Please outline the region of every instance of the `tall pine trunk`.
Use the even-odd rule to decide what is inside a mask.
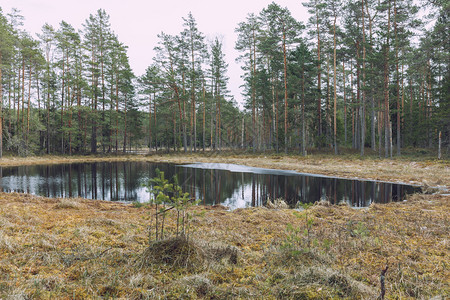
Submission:
[[[345,83],[346,77],[345,66],[345,62],[343,59],[343,92],[344,110],[344,140],[346,145],[347,143],[347,110],[346,93],[346,81]]]
[[[26,139],[25,137],[26,143],[26,147],[28,148],[29,131],[30,127],[30,118],[31,100],[31,91],[32,73],[32,68],[30,63],[29,70],[29,77],[28,94],[27,113],[27,120],[26,135]]]
[[[363,75],[362,85],[362,89],[361,112],[361,144],[360,155],[364,157],[365,139],[365,114],[366,92],[366,72],[365,67],[366,53],[366,49],[365,26],[364,4],[364,0],[362,0],[361,10],[362,12],[362,22],[363,44],[363,50],[362,71]]]
[[[2,158],[3,152],[3,94],[2,75],[2,54],[0,51],[0,159]]]
[[[305,156],[306,156],[306,143],[305,116],[305,84],[304,71],[302,67],[302,155]]]
[[[321,60],[320,41],[321,43],[320,37],[319,18],[318,14],[317,1],[316,2],[316,16],[317,38],[317,49],[318,59],[317,63],[318,65],[317,72],[318,84],[317,88],[318,96],[317,104],[318,126],[318,135],[319,139],[322,134],[322,127],[321,106]],[[322,145],[321,146],[321,141],[318,145],[319,149]]]
[[[125,109],[124,110],[124,131],[123,148],[123,153],[126,153],[126,149],[127,135],[127,96],[125,96],[125,100],[124,104]]]
[[[250,51],[253,52],[253,59],[250,59],[251,63],[252,73],[252,120],[253,131],[252,133],[253,141],[252,139],[253,152],[257,151],[256,150],[257,145],[256,140],[257,136],[256,129],[256,93],[255,89],[256,89],[255,85],[256,63],[256,42],[255,32],[254,28],[252,32],[253,38],[252,40],[253,44],[253,49],[250,48]],[[250,53],[250,56],[252,56],[252,53]]]
[[[395,48],[396,70],[396,81],[397,113],[397,124],[396,128],[397,130],[396,134],[397,154],[399,157],[401,153],[401,130],[400,109],[400,92],[399,71],[399,59],[398,54],[399,56],[397,29],[397,12],[396,1],[394,0],[394,21],[395,43]]]
[[[337,124],[336,119],[337,113],[336,115],[337,109],[337,101],[336,80],[337,75],[336,70],[336,24],[337,16],[335,13],[334,17],[333,30],[333,41],[334,49],[333,58],[334,62],[333,68],[334,76],[333,80],[334,98],[334,123],[333,138],[334,150],[335,154],[338,154],[337,141]]]
[[[202,139],[202,148],[203,152],[205,152],[206,136],[206,96],[205,83],[203,79],[202,84],[202,88],[203,102],[204,100],[203,107],[203,121],[202,132],[203,130]]]
[[[390,19],[390,12],[391,8],[390,4],[390,0],[388,0],[388,21],[387,34],[385,51],[386,51],[385,55],[384,86],[385,92],[384,107],[384,111],[385,141],[385,157],[386,159],[389,155],[390,129],[389,106],[389,51]]]
[[[284,86],[285,90],[284,99],[284,148],[286,155],[288,146],[287,143],[287,137],[288,133],[287,130],[288,108],[288,104],[287,100],[288,96],[287,85],[287,68],[286,47],[286,30],[284,22],[283,23],[283,51],[284,71]]]

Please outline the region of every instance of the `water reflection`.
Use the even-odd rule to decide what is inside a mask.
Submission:
[[[171,178],[176,174],[184,190],[199,199],[202,204],[209,205],[221,204],[233,208],[264,205],[268,199],[284,198],[292,208],[298,203],[307,203],[325,199],[333,203],[344,201],[355,207],[364,207],[369,205],[373,202],[382,203],[402,200],[406,193],[418,192],[420,188],[404,185],[365,181],[360,181],[300,175],[287,171],[266,170],[257,168],[248,168],[241,166],[232,172],[225,170],[226,166],[221,166],[206,168],[195,166],[178,166],[173,164],[161,163],[131,162],[95,163],[26,166],[0,168],[0,186],[2,191],[11,192],[23,192],[50,197],[78,197],[119,201],[136,201],[145,202],[149,200],[149,194],[143,184],[156,175],[156,167],[165,172],[167,178]]]

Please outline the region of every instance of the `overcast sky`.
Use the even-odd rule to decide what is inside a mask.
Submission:
[[[147,66],[151,65],[154,54],[153,49],[158,41],[157,36],[162,30],[166,33],[175,35],[182,31],[183,18],[191,12],[196,20],[200,31],[204,33],[209,40],[217,36],[223,40],[226,59],[229,64],[229,70],[228,74],[230,78],[229,87],[236,100],[241,103],[240,87],[243,82],[240,77],[241,73],[240,66],[235,63],[235,59],[239,54],[234,49],[236,38],[234,30],[239,22],[245,21],[247,14],[252,12],[257,14],[273,1],[267,0],[230,0],[224,1],[202,0],[149,0],[145,1],[131,0],[2,0],[0,4],[4,14],[9,13],[13,7],[19,9],[25,18],[24,29],[35,37],[35,33],[40,32],[42,25],[47,22],[57,28],[62,20],[66,21],[76,29],[82,29],[82,25],[90,14],[94,14],[99,8],[103,8],[110,16],[110,20],[113,31],[118,35],[120,41],[129,46],[128,52],[131,66],[137,76],[142,75]],[[287,7],[296,19],[305,22],[308,18],[306,10],[302,5],[300,0],[277,0],[276,3],[283,7]]]

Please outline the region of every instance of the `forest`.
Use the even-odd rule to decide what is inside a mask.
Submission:
[[[448,153],[450,145],[450,37],[450,6],[446,0],[427,1],[397,0],[327,1],[310,0],[298,4],[307,7],[310,17],[306,23],[296,20],[287,9],[273,2],[257,14],[250,14],[234,28],[238,38],[235,47],[241,54],[237,61],[227,61],[220,37],[208,43],[191,12],[183,20],[183,31],[177,35],[159,34],[152,64],[140,75],[134,74],[129,62],[127,47],[112,30],[107,12],[101,9],[90,15],[79,30],[63,20],[57,28],[45,23],[36,37],[22,29],[24,19],[18,10],[7,12],[0,10],[0,157],[5,152],[26,156],[38,154],[73,154],[125,152],[135,149],[194,152],[239,149],[256,152],[295,152],[306,155],[309,149],[329,149],[336,153],[345,148],[355,149],[363,157],[368,150],[387,158],[402,154],[403,148],[442,149]],[[227,87],[228,80],[227,69],[230,63],[240,63],[242,67],[244,110],[240,109]]]
[[[450,0],[302,0],[294,3],[309,12],[301,21],[287,8],[273,2],[253,13],[236,6],[244,15],[231,21],[234,37],[204,34],[198,12],[179,9],[182,5],[206,9],[206,1],[166,1],[185,18],[171,19],[156,1],[128,1],[129,11],[142,28],[149,30],[136,15],[139,9],[150,18],[149,7],[167,22],[152,47],[136,47],[148,52],[148,63],[140,65],[141,75],[133,70],[133,51],[113,29],[114,16],[103,9],[84,12],[78,28],[64,21],[40,24],[36,34],[25,30],[27,22],[18,8],[0,12],[0,299],[434,299],[443,299],[450,294],[449,246],[450,184]],[[33,12],[32,24],[44,15],[46,21],[57,1],[16,1],[31,10],[42,5],[44,13]],[[230,92],[236,77],[242,78],[241,95]],[[205,14],[229,16],[210,1],[214,9]],[[137,28],[125,22],[124,10],[120,10],[121,28]],[[175,33],[167,34],[171,24],[180,24]],[[89,2],[79,1],[73,6],[80,10]],[[69,14],[69,2],[58,3]],[[109,8],[124,9],[120,0]],[[236,53],[229,55],[229,40]],[[234,67],[241,73],[230,77]],[[139,32],[137,38],[150,39]]]

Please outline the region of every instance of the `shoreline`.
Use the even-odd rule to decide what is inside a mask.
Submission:
[[[242,165],[261,168],[294,171],[301,174],[337,178],[405,184],[424,187],[425,189],[434,188],[443,193],[448,193],[450,189],[450,163],[446,161],[427,160],[423,161],[411,160],[406,158],[398,159],[359,158],[355,157],[326,155],[311,155],[306,157],[293,155],[255,154],[231,154],[203,153],[187,154],[174,153],[170,154],[134,155],[124,155],[66,156],[40,156],[23,158],[19,157],[5,157],[0,160],[0,167],[20,166],[25,165],[63,164],[67,163],[98,162],[138,161],[149,162],[162,162],[179,164],[198,163],[225,163]]]

